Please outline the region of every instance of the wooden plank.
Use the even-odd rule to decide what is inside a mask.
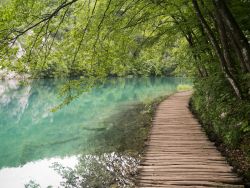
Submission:
[[[183,92],[173,95],[159,105],[156,111],[155,117],[153,119],[153,124],[150,135],[146,144],[145,152],[142,158],[141,163],[138,169],[139,173],[137,177],[137,187],[169,187],[173,188],[178,187],[227,187],[229,188],[244,187],[240,178],[236,174],[232,172],[232,167],[230,167],[223,156],[217,150],[213,143],[208,140],[204,131],[187,107],[191,92]]]

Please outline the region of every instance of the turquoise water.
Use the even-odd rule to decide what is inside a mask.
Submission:
[[[129,144],[133,138],[129,136],[131,131],[136,134],[131,126],[126,127],[121,123],[121,127],[114,125],[113,118],[121,117],[118,115],[132,110],[138,104],[151,101],[158,97],[167,95],[176,91],[178,84],[191,83],[183,78],[126,78],[122,79],[112,79],[84,94],[54,113],[50,110],[62,102],[58,95],[59,89],[62,85],[64,81],[46,80],[34,81],[24,86],[19,85],[17,81],[0,81],[0,169],[0,187],[4,188],[5,184],[1,180],[5,178],[11,172],[6,172],[6,169],[11,169],[13,174],[17,170],[21,170],[26,165],[30,165],[29,171],[32,171],[32,164],[42,160],[59,159],[67,158],[81,154],[97,154],[117,152],[123,152],[123,150],[136,150],[137,148]],[[39,165],[35,167],[39,169]],[[8,180],[4,180],[6,184]],[[15,182],[15,179],[10,180]]]

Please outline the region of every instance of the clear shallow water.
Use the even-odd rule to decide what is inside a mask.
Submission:
[[[167,95],[176,91],[178,84],[191,83],[181,78],[132,78],[128,79],[113,79],[87,93],[82,94],[80,97],[58,111],[53,113],[50,110],[61,102],[58,93],[59,89],[63,82],[59,81],[48,80],[34,81],[28,85],[20,87],[16,81],[0,82],[0,188],[14,187],[23,187],[28,180],[34,180],[44,187],[49,185],[58,186],[61,178],[49,167],[55,162],[59,162],[68,166],[72,167],[76,165],[78,160],[76,156],[83,155],[101,155],[114,152],[120,153],[128,151],[136,152],[142,146],[136,145],[140,127],[133,126],[121,123],[123,117],[129,120],[129,114],[138,104],[151,101],[158,97]]]

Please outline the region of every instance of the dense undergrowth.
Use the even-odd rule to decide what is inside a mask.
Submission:
[[[250,128],[249,124],[250,120],[250,105],[249,101],[237,99],[232,93],[231,89],[228,85],[227,82],[223,81],[225,79],[217,78],[208,78],[201,80],[195,84],[195,90],[191,101],[191,105],[193,110],[197,114],[207,133],[211,140],[216,142],[219,149],[225,156],[226,154],[228,160],[238,173],[243,176],[246,182],[250,182]]]

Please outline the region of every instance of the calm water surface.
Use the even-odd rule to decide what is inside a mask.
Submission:
[[[126,115],[134,109],[138,104],[152,101],[158,97],[167,95],[176,91],[177,85],[191,82],[181,78],[129,78],[125,79],[112,79],[88,92],[83,94],[68,105],[53,113],[51,109],[59,104],[62,100],[58,96],[59,89],[62,85],[63,81],[48,80],[34,81],[27,85],[21,86],[14,80],[0,82],[0,188],[21,188],[31,180],[43,187],[51,186],[56,187],[63,187],[62,180],[62,172],[58,172],[58,167],[54,164],[60,164],[65,167],[73,168],[81,163],[81,177],[86,179],[91,175],[90,170],[97,174],[101,171],[100,165],[106,166],[109,171],[120,171],[115,169],[114,161],[117,161],[117,166],[121,165],[119,169],[123,166],[125,171],[126,166],[136,166],[138,162],[135,158],[121,153],[127,152],[130,153],[137,152],[138,148],[136,137],[140,132],[136,126],[127,126],[122,123],[118,123],[122,117],[129,119]],[[118,172],[118,174],[124,174],[124,172]],[[104,164],[99,164],[101,160]],[[78,185],[83,186],[89,187],[87,185]]]

